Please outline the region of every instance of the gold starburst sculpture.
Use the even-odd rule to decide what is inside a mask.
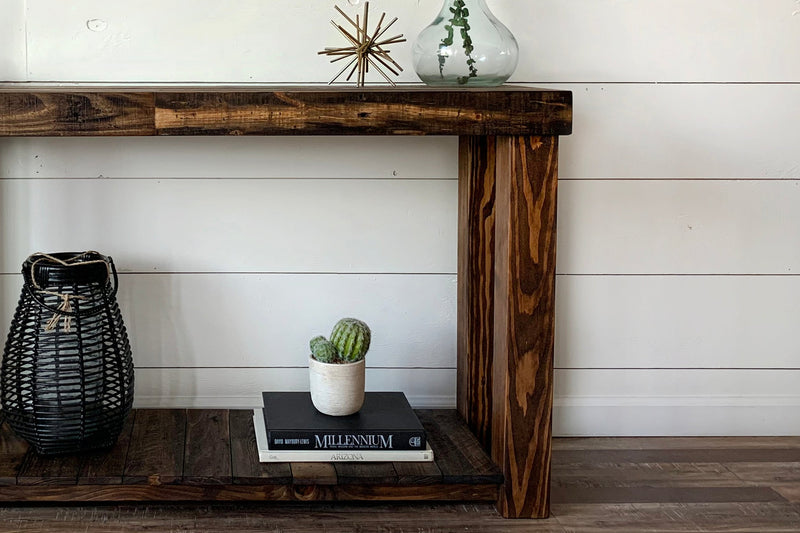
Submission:
[[[328,84],[332,84],[349,69],[351,69],[345,81],[349,81],[357,71],[357,86],[361,87],[365,86],[365,77],[371,67],[376,71],[393,86],[397,85],[386,74],[384,69],[397,76],[403,71],[399,64],[392,59],[385,47],[406,41],[402,34],[383,39],[383,36],[398,19],[396,17],[384,27],[386,13],[383,13],[377,25],[371,34],[368,32],[369,2],[364,5],[363,17],[356,16],[354,20],[337,6],[334,8],[355,28],[355,35],[331,19],[331,24],[350,42],[350,46],[337,48],[329,47],[317,54],[321,55],[334,56],[330,63],[351,59]]]

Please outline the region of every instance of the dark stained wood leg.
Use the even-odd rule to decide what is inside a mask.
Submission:
[[[557,181],[557,137],[502,136],[497,138],[496,203],[493,382],[491,455],[503,472],[506,480],[498,502],[499,511],[506,517],[545,518],[549,515],[552,418],[555,288]]]
[[[497,506],[505,517],[544,518],[549,515],[549,505],[554,336],[557,178],[557,137],[502,136],[460,137],[459,168],[458,347],[457,404],[460,413],[503,472],[506,482]]]
[[[493,303],[494,280],[495,180],[496,136],[470,137],[460,137],[459,156],[459,221],[457,355],[458,360],[457,389],[457,409],[480,442],[488,451],[491,444],[491,426],[492,398],[491,394],[494,308]]]

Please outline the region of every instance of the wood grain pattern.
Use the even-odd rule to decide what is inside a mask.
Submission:
[[[146,93],[91,92],[82,90],[55,93],[47,92],[0,92],[0,136],[131,136],[154,135],[154,95]]]
[[[3,505],[0,509],[0,529],[17,529],[23,524],[32,531],[72,531],[87,527],[94,532],[113,522],[115,529],[158,529],[168,522],[173,529],[231,530],[347,531],[374,528],[401,532],[425,530],[500,532],[523,531],[610,531],[615,532],[670,531],[796,531],[800,520],[800,496],[796,482],[785,485],[779,477],[780,471],[797,471],[800,461],[772,462],[777,458],[787,458],[797,438],[713,438],[581,439],[554,439],[553,497],[552,516],[549,520],[503,520],[490,506],[479,504],[412,503],[408,500],[468,499],[480,497],[494,501],[498,489],[479,485],[391,486],[319,486],[263,485],[227,487],[125,485],[116,488],[108,486],[34,486],[0,487],[0,501],[49,501],[47,507]],[[58,506],[53,503],[72,500],[77,501],[205,501],[219,498],[212,504],[164,505],[130,506]],[[746,476],[755,465],[774,474],[738,480],[728,468],[746,467],[740,472]],[[757,459],[760,451],[763,460],[752,462],[704,463],[710,456],[721,457],[729,450],[733,459]],[[224,502],[269,500],[295,502],[291,505],[251,506]],[[368,505],[341,503],[360,499],[372,499]],[[577,457],[589,462],[568,463]],[[623,462],[595,462],[615,459]],[[582,452],[582,457],[566,452]],[[652,455],[635,452],[653,451]]]
[[[143,89],[139,92],[110,92],[84,87],[76,91],[63,90],[28,92],[0,92],[0,136],[163,135],[518,135],[559,135],[571,133],[572,107],[572,92],[514,87],[474,90],[444,90],[419,87],[398,89],[280,88],[255,88],[249,91],[226,92],[222,90],[182,92]]]
[[[499,509],[507,517],[547,517],[549,513],[554,341],[557,180],[557,137],[498,137],[497,150],[494,349],[493,370],[492,456],[505,475],[505,487],[501,494]]]
[[[480,135],[515,134],[558,135],[571,133],[572,101],[570,92],[511,88],[476,90],[441,90],[424,88],[340,90],[298,89],[287,88],[268,92],[202,92],[182,93],[160,92],[156,94],[155,128],[163,135]]]
[[[341,485],[350,484],[377,485],[393,485],[397,484],[397,473],[392,463],[334,463],[335,470],[338,478],[337,483]]]
[[[29,446],[27,442],[16,436],[8,424],[4,419],[4,415],[0,413],[1,420],[0,427],[0,485],[13,485],[17,483],[17,478],[22,467],[23,461],[28,451]]]
[[[186,410],[137,410],[130,447],[125,467],[123,480],[123,484],[145,484],[156,485],[179,482],[183,474],[184,450],[186,430]]]
[[[135,409],[128,416],[118,439],[114,446],[109,450],[94,452],[82,458],[77,484],[121,484],[130,443],[131,436],[136,414]]]
[[[135,502],[158,501],[380,501],[495,501],[498,489],[495,484],[473,485],[423,485],[419,486],[373,485],[263,485],[259,486],[229,485],[164,485],[77,485],[69,487],[59,486],[0,486],[0,502]]]
[[[458,241],[457,332],[457,408],[486,450],[491,446],[492,368],[494,301],[495,185],[496,137],[463,137],[459,139]]]
[[[413,485],[442,484],[442,472],[435,462],[397,462],[393,463],[395,471],[397,475],[397,485]]]
[[[435,457],[437,465],[441,471],[442,479],[445,483],[470,484],[494,483],[499,484],[503,482],[503,477],[499,469],[491,461],[475,438],[471,435],[458,414],[454,411],[422,410],[417,410],[418,416],[426,431],[427,436]]]
[[[541,521],[533,530],[529,521],[505,521],[497,514],[492,505],[479,503],[474,505],[430,503],[396,503],[342,504],[338,502],[297,503],[257,505],[215,502],[211,504],[147,504],[146,510],[139,506],[124,505],[120,506],[101,505],[87,506],[30,506],[0,508],[0,528],[19,528],[23,523],[26,531],[57,532],[73,533],[77,530],[104,533],[112,533],[143,531],[163,531],[168,526],[173,531],[257,533],[270,532],[319,533],[371,532],[416,533],[423,531],[449,532],[466,531],[473,533],[550,532],[563,533],[563,528],[553,521],[547,529]]]
[[[294,485],[336,485],[338,482],[337,473],[333,464],[329,463],[301,463],[291,463],[291,468]]]
[[[216,410],[187,410],[186,438],[183,469],[183,483],[192,484],[230,484],[232,480],[231,449],[231,440],[229,424],[229,414],[227,410],[216,409]]]
[[[64,485],[71,486],[76,484],[80,465],[80,457],[75,455],[63,456],[43,456],[36,453],[31,447],[25,457],[17,481],[17,485]]]
[[[292,480],[291,468],[289,463],[263,463],[259,461],[253,422],[253,413],[249,410],[231,410],[230,415],[231,453],[232,472],[234,483],[246,485],[277,484],[290,484]]]

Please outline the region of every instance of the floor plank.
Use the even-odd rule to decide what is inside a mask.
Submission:
[[[491,504],[429,504],[425,503],[399,504],[300,503],[296,504],[281,504],[149,505],[145,508],[132,506],[32,508],[0,508],[0,531],[5,526],[16,531],[61,532],[83,530],[102,533],[188,531],[211,533],[234,532],[339,533],[368,532],[395,533],[469,532],[474,533],[565,533],[565,529],[553,519],[542,521],[502,519]]]
[[[580,488],[632,487],[640,486],[659,487],[740,487],[748,485],[721,463],[575,463],[554,465],[552,471],[552,486],[565,489]]]

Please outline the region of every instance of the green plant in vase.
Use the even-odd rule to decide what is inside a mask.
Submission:
[[[440,48],[446,48],[453,46],[456,28],[460,28],[460,32],[462,39],[462,45],[467,57],[467,63],[469,70],[469,75],[458,77],[458,83],[463,85],[467,83],[470,78],[477,77],[478,73],[475,66],[476,62],[472,55],[474,48],[471,38],[469,34],[470,27],[468,19],[469,15],[469,11],[464,0],[454,0],[454,5],[450,9],[452,16],[444,27],[447,32],[447,36],[441,42]],[[447,57],[444,53],[439,53],[440,73],[444,77],[444,69]]]

